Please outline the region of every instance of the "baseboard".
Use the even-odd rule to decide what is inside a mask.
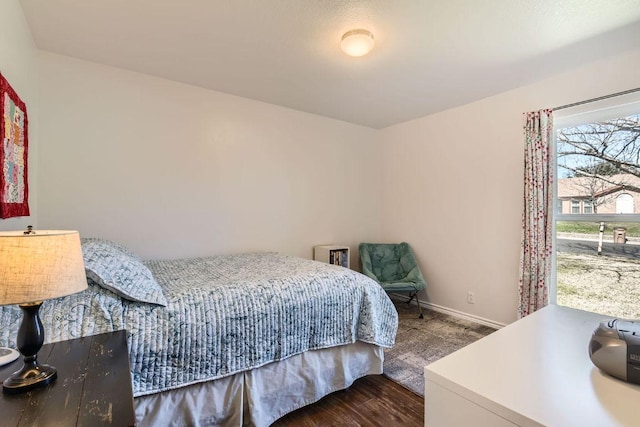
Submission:
[[[495,321],[470,314],[428,302],[421,301],[420,305],[424,308],[436,311],[466,320],[481,324],[496,329],[500,329],[507,325]],[[410,298],[405,295],[397,294],[393,294],[393,297],[406,301]],[[410,303],[416,305],[415,299]]]

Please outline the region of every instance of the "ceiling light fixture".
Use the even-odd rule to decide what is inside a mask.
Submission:
[[[341,47],[343,52],[350,56],[357,57],[365,55],[373,49],[375,43],[373,35],[370,31],[363,29],[355,29],[347,32],[342,36]]]

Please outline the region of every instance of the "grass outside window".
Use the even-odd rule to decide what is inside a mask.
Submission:
[[[556,232],[563,233],[590,234],[599,234],[600,222],[586,222],[564,221],[556,221]],[[605,223],[605,227],[604,234],[612,234],[615,228],[625,228],[626,230],[627,236],[640,236],[640,223],[616,222],[612,222],[608,223]]]

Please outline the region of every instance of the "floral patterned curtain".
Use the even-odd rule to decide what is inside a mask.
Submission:
[[[520,266],[518,317],[522,318],[547,305],[549,300],[548,295],[552,256],[553,187],[554,178],[553,143],[553,119],[551,110],[542,110],[523,114],[525,151],[524,162],[525,167],[524,178],[524,206],[522,220],[522,232]]]

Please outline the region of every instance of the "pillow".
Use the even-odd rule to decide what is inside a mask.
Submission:
[[[82,238],[82,249],[87,277],[99,285],[114,292],[124,298],[132,301],[156,304],[163,306],[168,304],[160,286],[156,281],[150,271],[135,254],[125,247],[117,243],[102,239],[90,238]]]
[[[136,254],[127,247],[119,243],[112,241],[100,238],[95,238],[91,237],[89,238],[81,238],[81,244],[84,248],[84,246],[88,246],[93,243],[100,247],[110,247],[114,248],[135,259],[141,261],[137,254]]]

